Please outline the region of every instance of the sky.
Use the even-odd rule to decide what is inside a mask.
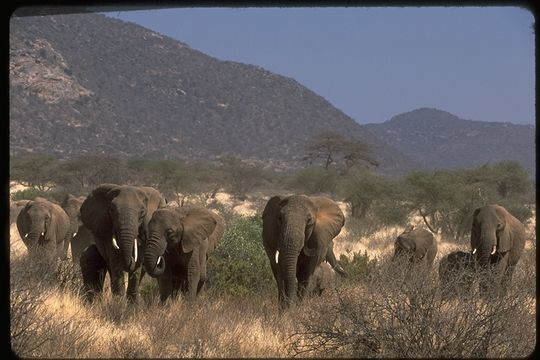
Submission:
[[[188,44],[192,48],[219,59],[256,65],[278,74],[292,78],[327,99],[330,103],[361,124],[383,122],[399,114],[423,107],[429,107],[447,111],[464,119],[531,124],[535,124],[535,76],[533,14],[527,9],[516,7],[413,7],[406,8],[380,7],[374,8],[343,7],[339,8],[180,8],[109,12],[108,16],[135,23]]]

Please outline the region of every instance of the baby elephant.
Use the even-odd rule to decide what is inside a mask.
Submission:
[[[432,233],[427,230],[420,228],[415,229],[413,226],[409,226],[405,230],[396,240],[394,246],[395,251],[394,253],[393,260],[400,258],[408,259],[409,262],[417,264],[421,263],[430,267],[432,264],[437,253],[437,243]]]
[[[444,298],[450,298],[456,295],[464,294],[468,293],[471,289],[474,278],[475,265],[474,256],[471,252],[456,251],[451,253],[450,253],[442,258],[439,265],[439,282],[441,293]]]
[[[336,272],[329,263],[323,262],[316,267],[307,287],[307,293],[310,295],[316,295],[320,296],[325,291],[331,290],[336,287],[337,281],[337,277]]]
[[[148,238],[144,255],[143,266],[150,276],[158,278],[161,302],[165,302],[169,296],[174,295],[180,290],[184,293],[188,300],[194,300],[204,284],[207,273],[207,256],[213,251],[224,232],[224,222],[222,217],[207,209],[197,206],[185,206],[177,208],[169,207],[155,211],[148,225]]]

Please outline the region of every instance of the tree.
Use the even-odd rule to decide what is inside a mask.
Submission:
[[[39,191],[48,191],[55,186],[51,183],[51,179],[56,170],[58,164],[58,160],[53,155],[33,153],[30,152],[11,157],[10,162],[10,179],[22,185],[34,188]]]
[[[248,192],[252,190],[261,183],[261,181],[264,176],[264,172],[261,167],[254,164],[250,164],[237,158],[231,157],[227,157],[222,159],[221,160],[221,169],[225,175],[227,180],[227,187],[231,192],[234,197],[242,201],[246,199]]]
[[[351,140],[347,139],[341,135],[334,132],[327,131],[318,134],[309,139],[306,145],[306,155],[304,158],[310,165],[314,163],[322,160],[323,166],[327,170],[332,163],[344,164],[348,167],[361,164],[365,164],[378,166],[378,162],[374,158],[368,146],[360,141]]]
[[[67,160],[60,162],[56,172],[52,178],[54,182],[66,188],[71,194],[84,194],[103,183],[111,183],[122,184],[128,181],[127,167],[126,162],[122,159],[111,156],[103,155],[83,155],[76,158]]]
[[[290,175],[288,182],[288,186],[294,189],[310,194],[328,193],[332,195],[335,191],[339,175],[339,171],[335,169],[326,169],[320,166],[312,166],[307,168],[299,170]]]

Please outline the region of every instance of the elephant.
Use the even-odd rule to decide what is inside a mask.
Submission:
[[[337,264],[333,251],[333,240],[340,232],[345,222],[345,217],[337,204],[329,198],[320,196],[291,195],[289,196],[275,196],[269,199],[262,213],[263,225],[262,235],[264,248],[269,259],[271,268],[277,284],[279,309],[283,310],[295,304],[298,298],[302,298],[306,292],[306,288],[317,266],[326,259],[336,268]]]
[[[475,264],[474,257],[471,252],[455,251],[448,254],[441,259],[439,263],[439,284],[443,298],[450,298],[455,295],[470,293],[474,278]]]
[[[148,225],[148,236],[143,263],[145,271],[152,277],[157,277],[160,291],[160,299],[163,304],[169,296],[177,297],[179,288],[189,301],[193,301],[201,290],[206,280],[208,255],[212,253],[223,235],[224,231],[224,219],[212,211],[202,207],[192,205],[180,207],[169,207],[157,210],[153,215]]]
[[[424,264],[429,267],[433,264],[438,248],[436,240],[431,232],[422,228],[414,228],[414,226],[410,225],[397,238],[394,245],[394,252],[393,261],[397,260],[401,258],[408,260],[408,262],[415,264]]]
[[[20,212],[26,205],[29,201],[30,200],[19,200],[17,201],[10,201],[10,225],[16,223],[16,220]]]
[[[326,262],[323,262],[317,266],[309,282],[306,292],[311,295],[316,295],[320,296],[326,291],[335,288],[337,284],[337,277],[336,273],[330,264]]]
[[[30,255],[44,256],[41,249],[46,249],[45,254],[63,259],[67,257],[67,251],[69,244],[69,217],[61,207],[43,198],[38,197],[31,201],[28,201],[17,217],[17,227],[21,238],[28,249]]]
[[[476,209],[473,214],[473,221],[471,229],[471,250],[475,258],[477,269],[484,272],[480,284],[482,294],[489,288],[495,288],[499,286],[506,287],[511,279],[515,267],[519,260],[524,249],[525,241],[525,228],[523,224],[511,214],[502,206],[493,204],[484,206]]]
[[[82,223],[80,215],[80,209],[82,204],[86,198],[85,196],[76,197],[72,195],[68,195],[63,202],[61,206],[67,214],[70,220],[69,238],[70,242],[72,259],[73,263],[79,263],[79,260],[82,253],[86,248],[94,243],[93,235]]]
[[[80,209],[82,222],[91,232],[94,238],[95,244],[86,248],[81,256],[80,263],[83,276],[83,293],[86,301],[92,302],[95,294],[102,291],[104,278],[97,275],[106,271],[110,274],[112,294],[121,296],[125,295],[124,280],[124,272],[128,273],[127,299],[131,302],[137,302],[139,281],[142,277],[141,266],[147,235],[147,226],[153,214],[157,209],[166,206],[166,201],[159,191],[151,187],[109,184],[102,184],[93,190],[82,204]],[[95,259],[98,255],[101,259]]]

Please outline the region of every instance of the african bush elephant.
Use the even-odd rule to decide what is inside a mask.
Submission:
[[[141,274],[141,265],[147,234],[147,225],[155,211],[166,204],[165,200],[159,191],[150,187],[109,184],[102,184],[91,192],[82,205],[80,210],[82,223],[91,231],[94,237],[95,244],[88,247],[81,256],[80,262],[83,275],[83,291],[87,300],[92,301],[95,293],[102,291],[104,278],[96,275],[104,272],[104,265],[111,278],[111,289],[113,294],[121,295],[125,294],[124,283],[124,272],[128,272],[128,281],[127,296],[129,301],[136,301],[138,296],[138,287]],[[93,258],[96,254],[101,256],[103,260]]]
[[[430,267],[433,263],[435,257],[437,253],[437,242],[431,232],[422,228],[414,228],[414,226],[408,226],[401,235],[398,236],[394,245],[394,253],[393,260],[397,260],[399,258],[407,259],[410,263],[419,264],[424,264]]]
[[[144,268],[149,275],[158,278],[161,302],[165,302],[170,295],[176,296],[180,288],[188,300],[194,300],[206,281],[207,271],[207,257],[213,251],[224,232],[224,219],[212,211],[199,206],[167,207],[159,210],[154,213],[148,225],[148,238],[144,256]]]
[[[448,254],[441,259],[439,265],[439,282],[441,293],[444,298],[449,298],[454,295],[467,294],[471,289],[474,279],[475,264],[474,257],[470,252],[456,251]]]
[[[46,249],[45,254],[66,259],[69,242],[69,219],[66,213],[60,206],[42,198],[37,198],[32,201],[28,201],[17,217],[17,227],[22,240],[28,249],[30,255],[43,256],[41,249]]]
[[[11,201],[10,199],[10,225],[16,223],[16,218],[17,220],[18,215],[21,211],[26,205],[29,201],[30,200],[25,200]]]
[[[497,205],[488,205],[476,209],[473,214],[473,221],[471,231],[471,244],[472,254],[475,254],[476,262],[479,270],[485,270],[488,276],[483,276],[480,283],[483,290],[500,283],[505,287],[511,279],[514,269],[520,258],[524,248],[525,242],[525,229],[524,225],[507,211],[504,207]]]
[[[263,221],[263,245],[269,259],[272,271],[277,283],[278,291],[278,298],[280,309],[286,308],[295,304],[298,295],[301,299],[305,294],[306,288],[317,266],[327,258],[332,259],[335,264],[335,257],[333,253],[333,240],[339,233],[345,222],[345,217],[337,204],[331,199],[324,197],[310,197],[303,195],[293,195],[289,196],[273,196],[266,205],[262,215]]]
[[[82,204],[86,198],[85,196],[76,197],[72,195],[68,195],[61,205],[68,216],[70,220],[70,228],[68,234],[71,247],[72,261],[79,264],[79,260],[82,253],[86,248],[94,243],[94,239],[92,234],[82,223],[80,215],[80,209]]]
[[[323,294],[323,292],[330,290],[336,287],[337,283],[337,277],[336,273],[332,268],[330,264],[326,262],[323,262],[317,266],[309,282],[306,292],[311,295],[317,295],[319,296]]]

